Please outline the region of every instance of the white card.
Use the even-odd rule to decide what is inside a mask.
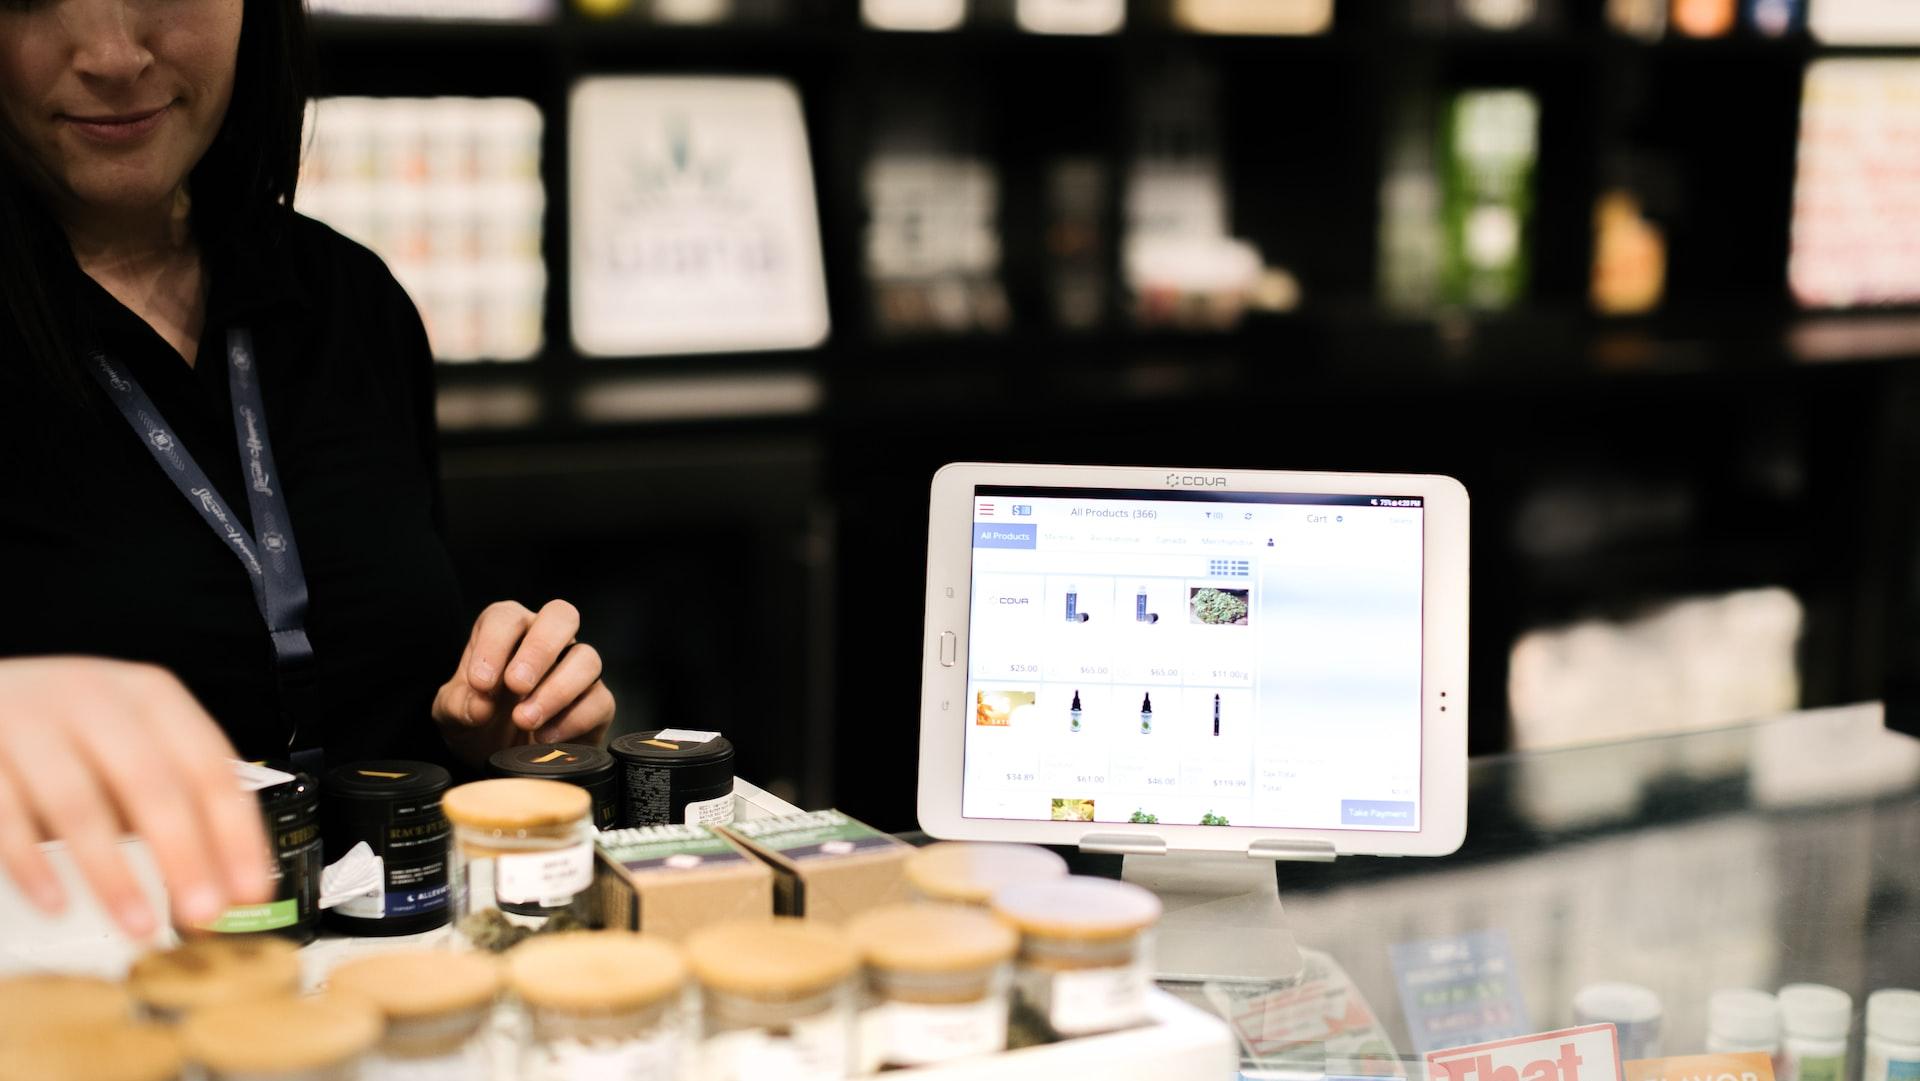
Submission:
[[[582,80],[572,90],[570,116],[572,334],[579,351],[592,357],[803,349],[819,346],[829,332],[826,286],[806,129],[800,99],[789,82],[766,78],[605,77]]]

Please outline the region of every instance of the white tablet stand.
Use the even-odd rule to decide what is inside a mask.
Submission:
[[[1083,836],[1079,844],[1081,852],[1122,855],[1122,879],[1155,892],[1165,909],[1155,934],[1156,980],[1172,982],[1278,982],[1298,976],[1304,963],[1282,908],[1278,887],[1276,860],[1331,862],[1336,854],[1327,842],[1257,840],[1243,853],[1170,851],[1165,841],[1150,835],[1093,834]]]

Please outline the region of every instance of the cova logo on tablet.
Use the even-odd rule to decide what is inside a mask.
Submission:
[[[1184,475],[1171,473],[1166,476],[1166,484],[1170,487],[1226,487],[1228,482],[1225,476],[1215,476],[1211,477],[1194,475]]]

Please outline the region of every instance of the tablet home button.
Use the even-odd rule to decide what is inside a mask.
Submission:
[[[954,632],[947,631],[940,634],[940,663],[947,668],[955,665],[957,656],[957,639]]]

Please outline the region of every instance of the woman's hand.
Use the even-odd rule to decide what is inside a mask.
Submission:
[[[553,600],[536,613],[515,602],[498,602],[486,608],[477,620],[457,670],[436,695],[432,711],[450,748],[473,765],[480,765],[496,750],[525,743],[600,742],[613,718],[616,703],[601,679],[602,663],[596,650],[575,640],[581,621],[576,607],[563,600]]]
[[[213,921],[229,904],[263,902],[271,895],[268,851],[257,799],[240,788],[233,771],[234,750],[218,726],[173,675],[156,667],[88,656],[0,659],[0,862],[24,894],[48,914],[61,911],[67,901],[57,877],[36,844],[41,840],[61,839],[94,894],[127,934],[141,939],[155,931],[155,919],[116,844],[127,829],[139,834],[151,849],[170,896],[175,918],[184,925]]]

